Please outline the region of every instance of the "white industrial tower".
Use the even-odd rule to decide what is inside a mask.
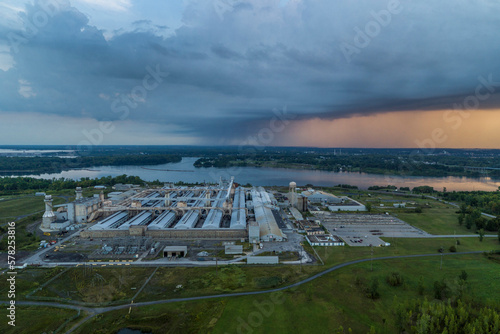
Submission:
[[[291,206],[296,207],[297,205],[297,199],[296,186],[296,182],[293,182],[293,181],[289,183],[289,190],[290,202]]]
[[[56,217],[53,211],[52,206],[52,196],[50,195],[46,195],[44,200],[45,204],[45,212],[42,217],[42,224],[41,228],[44,229],[50,229],[50,225],[56,220]]]
[[[76,192],[76,196],[75,200],[79,200],[79,199],[83,198],[82,192],[82,188],[80,187],[76,187],[75,194]]]

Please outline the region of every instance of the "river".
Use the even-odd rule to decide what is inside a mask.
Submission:
[[[493,191],[498,189],[500,182],[487,177],[479,178],[455,177],[429,177],[385,175],[362,173],[320,171],[316,170],[303,170],[279,168],[260,168],[252,167],[230,168],[194,168],[193,163],[198,159],[193,157],[185,157],[181,162],[150,166],[103,166],[86,169],[69,170],[58,173],[35,175],[27,175],[38,178],[63,178],[79,179],[83,177],[98,178],[104,176],[116,176],[124,174],[138,176],[147,181],[159,180],[165,182],[175,182],[182,181],[187,183],[204,182],[216,182],[220,176],[227,178],[235,175],[235,181],[241,184],[247,184],[267,186],[277,185],[282,186],[288,185],[290,181],[294,181],[299,185],[312,184],[318,186],[332,186],[340,184],[348,184],[357,186],[362,190],[374,185],[391,185],[408,187],[412,188],[417,186],[428,185],[440,191],[446,186],[447,191],[460,190],[468,191],[477,190]]]

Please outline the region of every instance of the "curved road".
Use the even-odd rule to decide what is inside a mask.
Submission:
[[[116,310],[125,309],[131,307],[137,307],[160,304],[181,302],[220,298],[243,296],[266,294],[290,289],[312,281],[324,275],[344,267],[355,264],[369,261],[372,259],[361,259],[351,261],[336,265],[310,277],[290,285],[278,288],[268,290],[214,295],[180,298],[143,302],[106,307],[98,308],[100,307],[92,308],[75,305],[46,302],[40,302],[22,301],[16,302],[17,305],[42,306],[80,310],[86,311],[90,314],[72,327],[67,333],[72,332],[89,319],[96,315]],[[485,251],[475,251],[473,252],[441,253],[427,254],[392,256],[373,258],[373,260],[379,260],[422,257],[443,256],[471,254],[479,254]],[[0,304],[8,304],[10,301],[0,301]]]

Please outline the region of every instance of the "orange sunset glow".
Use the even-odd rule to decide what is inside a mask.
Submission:
[[[462,115],[452,110],[431,111],[393,112],[331,120],[314,119],[294,122],[288,126],[280,140],[281,145],[325,147],[349,147],[428,148],[434,143],[437,148],[496,148],[500,142],[500,115],[497,110],[474,110]]]

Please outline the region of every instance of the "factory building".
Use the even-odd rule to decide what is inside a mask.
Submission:
[[[71,224],[85,223],[89,222],[95,213],[102,207],[103,197],[93,197],[85,198],[81,197],[83,198],[78,199],[73,202],[66,205],[67,211],[67,218]]]
[[[318,191],[311,189],[310,190],[302,192],[301,194],[309,200],[309,202],[317,204],[334,204],[341,203],[342,199],[338,197],[328,193],[322,191]]]
[[[251,189],[252,204],[255,216],[255,220],[259,225],[259,236],[261,241],[282,241],[286,239],[286,235],[282,232],[277,223],[273,214],[272,209],[272,205],[271,198],[267,192],[261,187]]]
[[[301,212],[307,212],[308,210],[308,198],[300,194],[297,197],[297,204],[294,206]]]
[[[82,187],[77,187],[75,192],[76,194],[75,201],[66,204],[60,205],[56,212],[53,211],[52,198],[50,195],[45,197],[44,201],[46,206],[45,212],[42,218],[42,223],[40,228],[45,231],[54,231],[63,229],[75,224],[87,223],[96,217],[100,208],[101,208],[104,200],[104,194],[102,193],[93,197],[86,198],[82,196]]]
[[[80,233],[81,237],[106,238],[134,236],[143,236],[155,238],[178,239],[226,239],[236,240],[247,239],[252,243],[257,243],[263,241],[282,241],[287,238],[280,228],[283,224],[274,196],[268,193],[261,187],[249,190],[236,185],[232,180],[222,181],[217,185],[190,187],[174,187],[170,184],[162,188],[141,190],[131,192],[124,196],[125,193],[116,193],[97,210],[104,218]]]
[[[259,243],[260,241],[260,231],[259,224],[255,221],[250,221],[248,226],[249,234],[248,232],[249,238],[249,242],[252,243]]]
[[[230,224],[230,228],[234,229],[238,229],[245,228],[247,224],[246,220],[247,220],[246,212],[245,207],[245,192],[242,187],[238,187],[235,192],[233,204],[232,208],[232,212]]]
[[[333,212],[344,211],[367,211],[366,206],[359,202],[353,199],[346,197],[342,197],[342,203],[335,204],[331,205],[328,206],[328,209]]]
[[[336,236],[330,235],[307,235],[306,239],[311,246],[344,246],[345,244],[343,241]]]
[[[224,207],[225,199],[228,191],[220,191],[217,196],[212,206],[213,209],[210,210],[202,226],[203,230],[208,228],[213,229],[220,228],[221,223],[223,215],[223,210],[220,210]],[[245,229],[245,226],[241,227]]]
[[[121,194],[116,194],[122,198],[120,202],[112,202],[101,210],[104,214],[109,216],[91,227],[86,231],[81,232],[83,237],[111,237],[137,235],[160,238],[197,239],[243,239],[248,237],[246,222],[247,212],[245,205],[246,192],[242,187],[235,188],[233,180],[222,182],[217,186],[191,187],[184,187],[172,188],[173,185],[168,185],[160,189],[145,190],[124,199]]]

